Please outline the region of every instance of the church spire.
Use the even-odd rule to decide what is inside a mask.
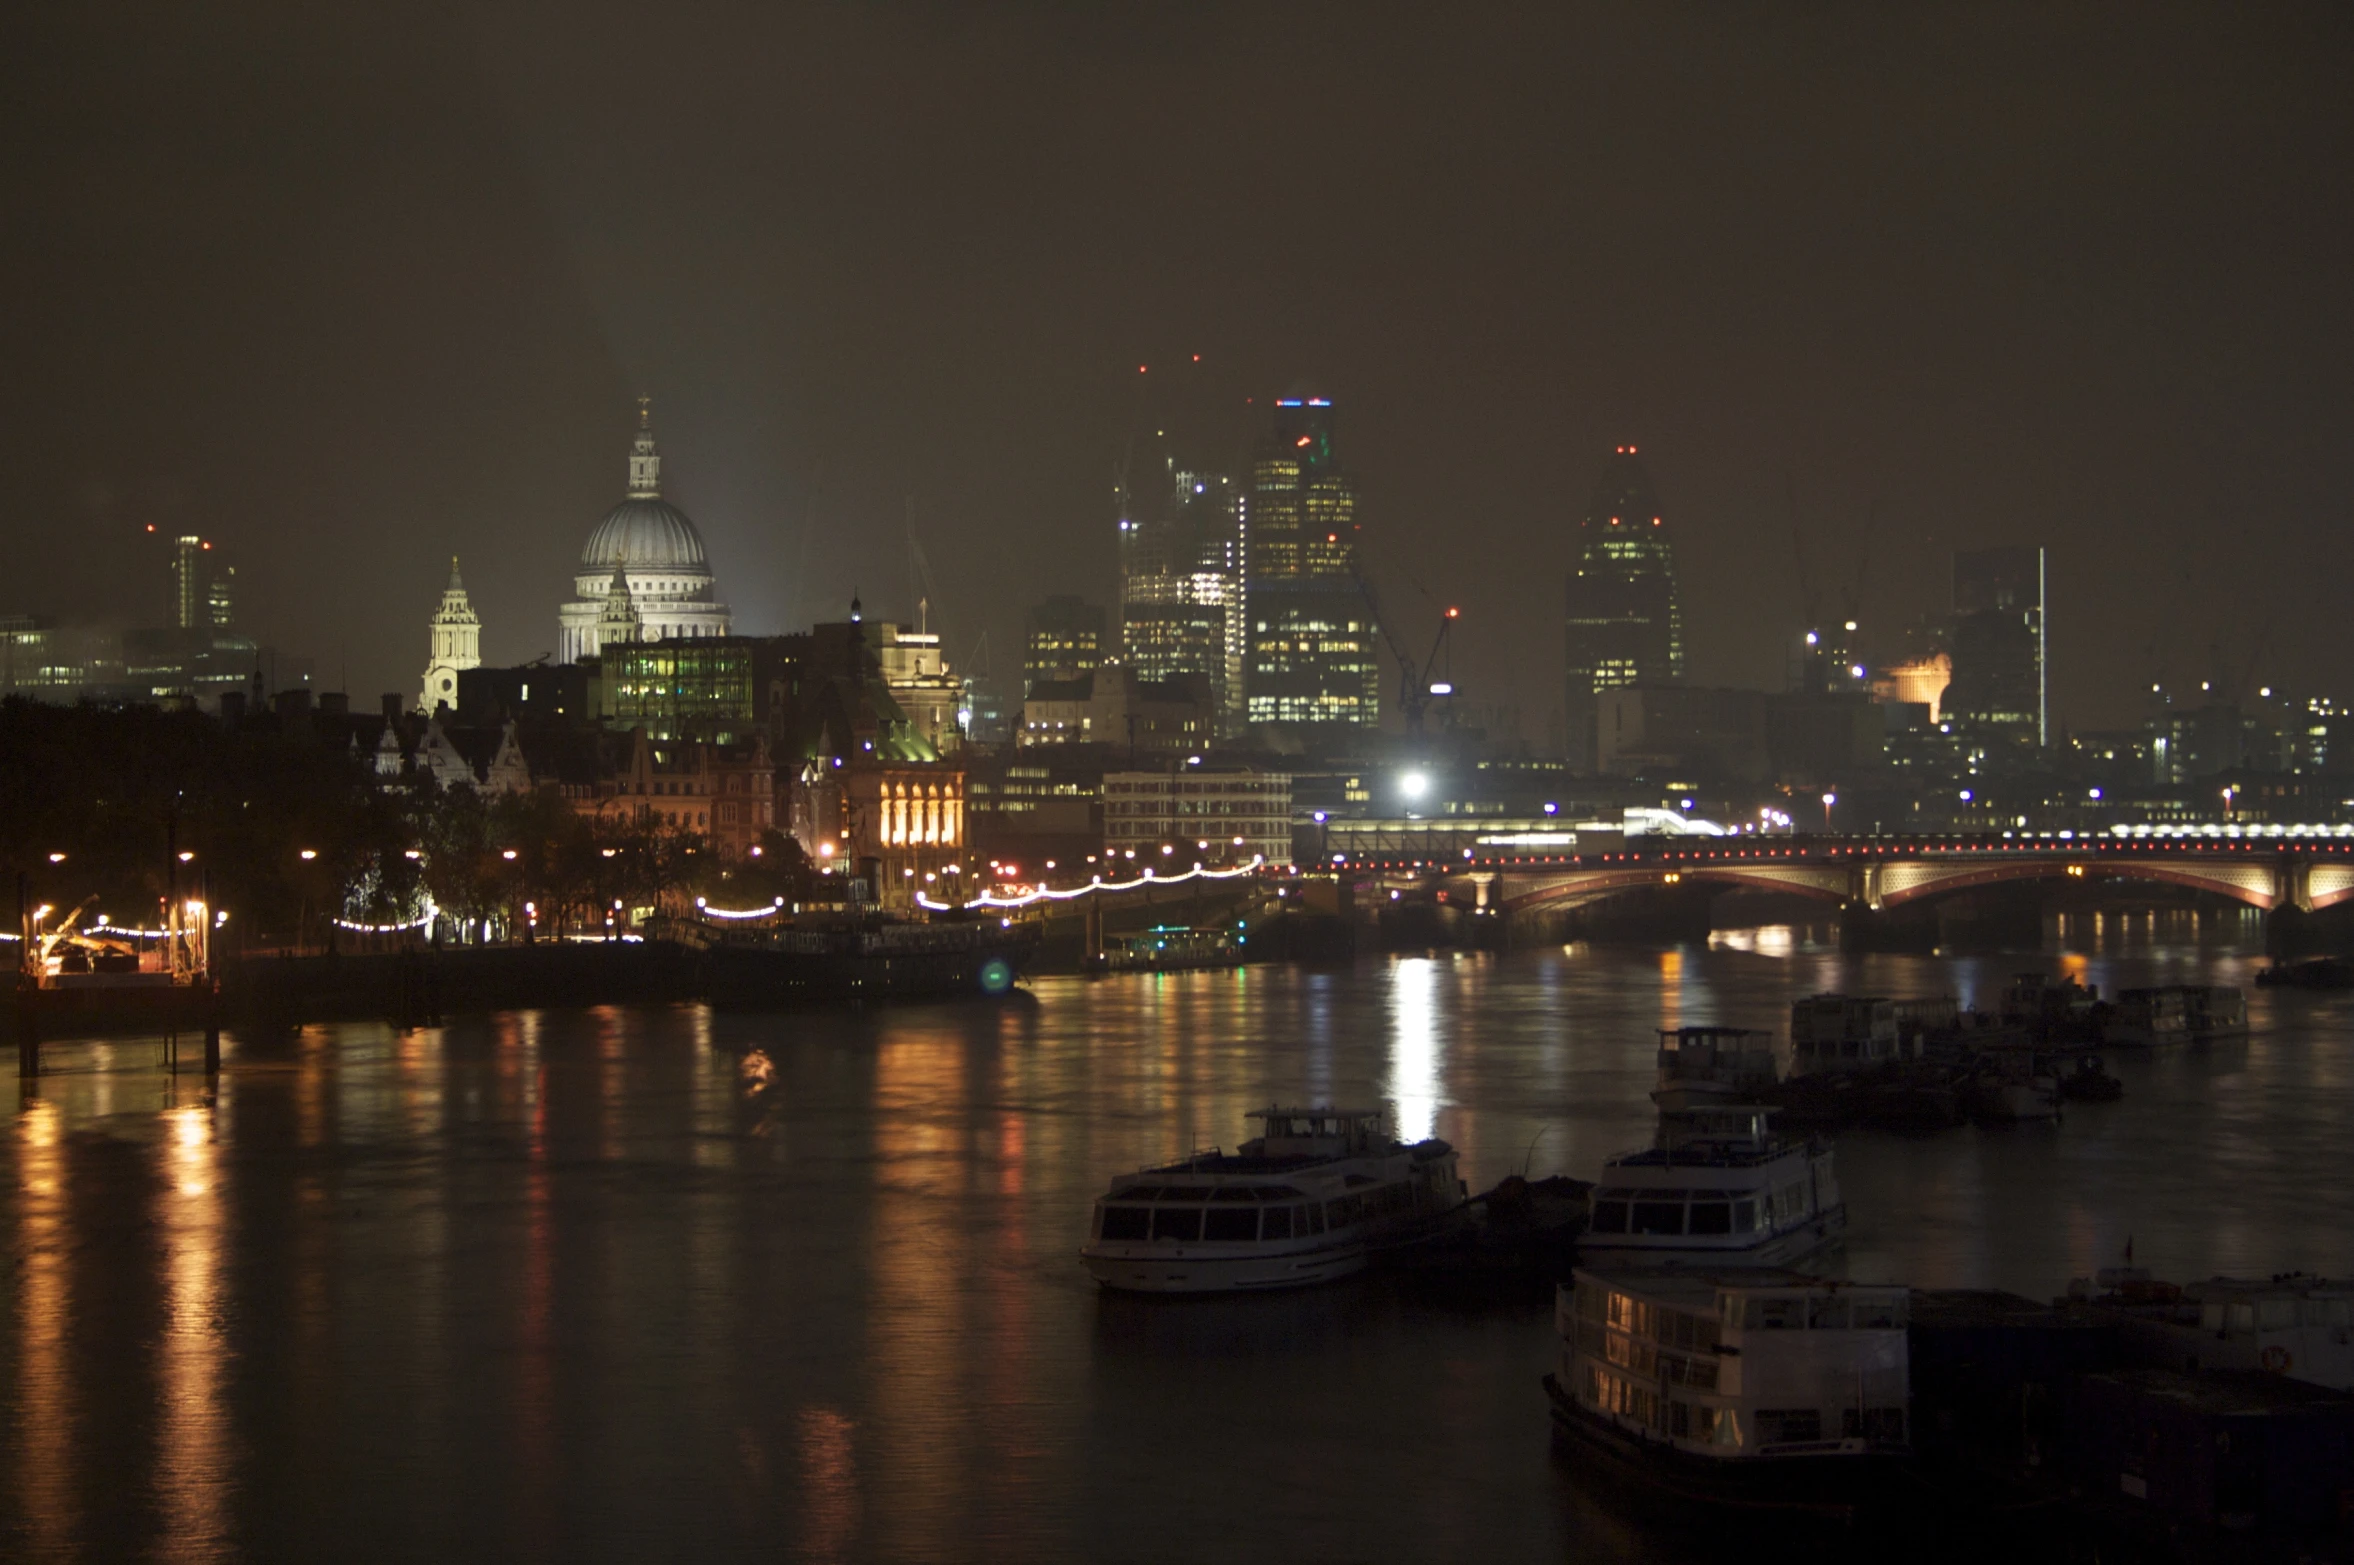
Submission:
[[[660,463],[651,426],[650,397],[642,396],[638,398],[639,423],[629,463],[629,497],[633,499],[659,498],[659,475]]]
[[[451,562],[451,571],[446,592],[457,593],[464,591],[462,580],[460,576],[458,556],[453,554]]]

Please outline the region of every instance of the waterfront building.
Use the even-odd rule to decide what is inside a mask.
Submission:
[[[1579,524],[1566,591],[1565,638],[1567,751],[1572,772],[1591,773],[1600,767],[1599,713],[1601,692],[1629,685],[1674,685],[1685,678],[1685,653],[1673,539],[1651,479],[1632,445],[1617,447]]]
[[[439,607],[429,623],[430,650],[417,709],[430,715],[443,707],[456,708],[459,704],[459,675],[480,665],[480,624],[462,582],[457,557],[452,557],[450,576]]]
[[[1028,610],[1024,662],[1024,695],[1038,682],[1064,682],[1090,675],[1102,662],[1107,638],[1104,608],[1074,595],[1054,595]]]
[[[1277,868],[1292,863],[1291,785],[1289,775],[1248,768],[1223,768],[1176,764],[1162,770],[1109,771],[1103,777],[1104,852],[1116,878],[1123,868],[1159,867],[1156,862],[1183,852],[1189,860],[1212,865],[1248,864],[1256,857]],[[1176,851],[1164,856],[1163,845]]]
[[[1956,552],[1953,561],[1953,634],[1951,682],[1944,695],[1945,714],[1988,735],[2039,748],[2048,744],[2046,572],[2045,550],[2033,545]]]
[[[1243,561],[1245,714],[1249,723],[1346,729],[1377,729],[1380,719],[1378,626],[1359,577],[1355,484],[1335,458],[1333,405],[1327,397],[1289,396],[1276,403],[1271,429],[1256,447],[1240,512]]]
[[[637,622],[636,640],[708,638],[729,634],[730,610],[715,598],[715,579],[699,532],[684,512],[661,496],[661,461],[651,428],[649,402],[641,397],[639,424],[629,459],[627,496],[600,521],[583,547],[574,583],[577,596],[560,610],[560,661],[571,663],[600,654],[617,584]]]

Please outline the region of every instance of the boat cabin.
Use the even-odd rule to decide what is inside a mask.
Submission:
[[[1771,1084],[1780,1078],[1773,1035],[1761,1030],[1715,1026],[1694,1026],[1660,1030],[1657,1063],[1660,1085],[1714,1083],[1731,1090]]]
[[[1558,1384],[1578,1409],[1645,1440],[1665,1442],[1688,1454],[1730,1461],[1885,1454],[1907,1448],[1910,1389],[1907,1326],[1910,1291],[1902,1286],[1858,1285],[1785,1270],[1694,1272],[1579,1268],[1557,1297],[1556,1328],[1561,1340]]]
[[[1794,1071],[1803,1075],[1868,1070],[1891,1063],[1901,1058],[1901,1037],[1897,1002],[1886,998],[1823,993],[1793,1002],[1791,1017]]]
[[[1241,1147],[1242,1156],[1285,1157],[1341,1157],[1370,1155],[1391,1145],[1384,1116],[1380,1111],[1345,1111],[1326,1108],[1271,1108],[1249,1112],[1245,1118],[1261,1123],[1262,1133]]]

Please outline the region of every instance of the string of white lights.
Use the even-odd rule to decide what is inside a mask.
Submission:
[[[1264,864],[1264,856],[1255,856],[1250,864],[1223,871],[1196,867],[1180,874],[1160,876],[1148,869],[1136,880],[1125,882],[1106,882],[1097,876],[1088,886],[1059,890],[1045,888],[1017,897],[1001,897],[987,893],[961,904],[963,908],[989,907],[1016,908],[1030,906],[1042,901],[1065,901],[1098,892],[1120,892],[1148,885],[1172,885],[1198,878],[1225,880],[1251,874]],[[918,905],[932,911],[954,911],[960,904],[936,901],[918,892],[915,900]]]
[[[704,899],[698,897],[696,904],[698,911],[708,916],[730,919],[745,919],[771,916],[782,910],[786,900],[779,896],[771,906],[750,909],[738,910],[725,909],[709,906]]]
[[[440,909],[428,899],[425,912],[413,922],[380,925],[355,922],[338,918],[331,920],[337,927],[349,931],[365,933],[396,933],[425,928],[439,916]]]

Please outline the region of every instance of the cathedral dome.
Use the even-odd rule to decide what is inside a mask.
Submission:
[[[634,570],[700,570],[706,567],[705,548],[696,527],[682,510],[656,497],[635,494],[614,507],[593,530],[581,554],[582,567],[605,573],[618,566]]]

